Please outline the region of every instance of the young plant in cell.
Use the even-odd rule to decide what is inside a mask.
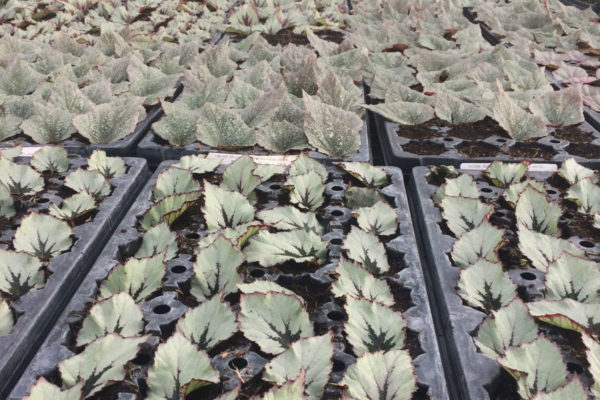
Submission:
[[[437,204],[442,210],[442,217],[454,238],[451,256],[452,265],[461,268],[455,291],[465,305],[484,311],[488,316],[477,328],[473,341],[481,353],[497,361],[515,379],[519,397],[533,399],[557,399],[567,395],[575,399],[586,399],[585,390],[591,385],[576,378],[568,379],[566,360],[562,356],[576,345],[566,330],[577,332],[585,339],[599,336],[598,285],[595,278],[600,272],[593,258],[594,251],[580,246],[563,233],[572,231],[571,221],[565,223],[561,217],[567,211],[587,218],[595,216],[595,189],[597,178],[595,171],[585,168],[570,159],[565,161],[551,179],[527,170],[528,163],[512,164],[494,162],[482,174],[467,173],[448,179],[435,194],[432,200],[441,199]],[[526,289],[509,269],[516,267],[506,255],[515,250],[519,250],[520,268],[531,268],[530,277],[536,269],[544,273],[545,284],[542,291]],[[501,190],[490,199],[478,198],[476,190],[476,183],[486,178]],[[506,229],[499,229],[491,216],[497,208],[506,207],[510,207],[506,217],[511,219],[511,224],[501,224]],[[557,182],[562,185],[560,194],[562,202],[551,201],[548,186]],[[473,197],[439,196],[449,189],[451,193],[471,193]],[[575,203],[566,210],[560,207],[570,201]],[[587,362],[591,365],[594,355],[587,353]],[[505,203],[499,202],[494,197],[504,197]],[[577,359],[585,363],[585,355]],[[502,253],[498,252],[499,246],[504,246]]]

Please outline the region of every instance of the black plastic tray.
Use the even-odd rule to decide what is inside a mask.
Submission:
[[[69,251],[53,258],[47,268],[52,272],[43,288],[30,292],[14,302],[12,306],[18,318],[10,334],[0,337],[0,398],[5,398],[52,327],[63,309],[67,304],[105,244],[148,178],[149,174],[146,161],[142,159],[124,158],[129,171],[124,175],[110,180],[113,187],[112,194],[102,201],[93,220],[73,229],[76,240]],[[85,159],[70,159],[71,170],[87,165]],[[49,202],[39,203],[39,209],[48,208]]]
[[[491,162],[495,160],[508,161],[518,161],[529,160],[535,163],[551,163],[558,164],[568,158],[575,158],[580,164],[595,168],[600,167],[600,159],[588,159],[570,154],[565,150],[571,142],[559,140],[549,135],[535,142],[556,153],[550,160],[538,158],[514,157],[505,154],[501,154],[491,157],[470,157],[462,155],[456,150],[456,146],[463,142],[463,139],[445,135],[437,138],[428,139],[427,143],[444,146],[444,152],[439,155],[418,155],[405,151],[402,146],[408,143],[413,139],[401,137],[396,132],[399,125],[388,121],[374,113],[374,125],[381,141],[381,147],[386,164],[397,166],[408,172],[415,166],[432,165],[451,165],[458,166],[462,163],[470,163]],[[492,136],[484,140],[474,142],[504,148],[509,148],[519,143],[509,138],[497,136]],[[585,122],[580,125],[581,129],[594,135],[593,145],[600,146],[600,132],[596,130],[589,124]]]
[[[432,197],[439,186],[427,183],[428,167],[413,168],[409,189],[411,208],[414,212],[417,229],[423,248],[425,269],[429,275],[433,289],[434,316],[440,323],[444,336],[444,349],[449,356],[444,362],[445,367],[453,376],[449,378],[458,394],[458,400],[485,400],[504,398],[498,395],[502,388],[500,379],[502,371],[500,364],[478,352],[471,335],[487,315],[474,308],[464,305],[456,290],[460,269],[452,265],[449,255],[456,239],[443,233],[439,224],[442,220],[441,211],[433,205]],[[543,277],[536,276],[535,280],[513,279],[521,290],[527,291],[534,287],[543,287]],[[499,189],[484,182],[478,182],[482,197],[495,198],[501,193]],[[528,172],[528,176],[541,181],[551,176],[551,172]],[[482,176],[482,171],[468,171],[473,177]],[[519,270],[515,269],[516,277],[520,276]]]
[[[424,352],[413,360],[418,383],[421,390],[428,391],[429,399],[434,400],[449,399],[435,332],[432,321],[430,305],[426,290],[401,171],[392,167],[383,167],[391,178],[391,184],[381,192],[395,205],[399,223],[399,235],[387,244],[389,252],[402,253],[404,268],[391,278],[410,290],[410,296],[413,306],[402,313],[408,321],[408,328],[415,333],[420,346]],[[95,299],[99,284],[119,261],[135,253],[140,243],[140,234],[136,228],[137,220],[151,205],[151,194],[157,175],[175,162],[168,161],[161,164],[123,220],[91,270],[12,392],[8,399],[20,399],[40,376],[48,376],[55,371],[59,361],[74,355],[67,347],[72,340],[69,324],[76,323],[83,317],[77,312],[85,309],[87,303]],[[142,305],[148,325],[147,329],[159,329],[157,325],[167,324],[179,318],[187,307],[173,298],[174,290],[192,276],[190,255],[180,254],[170,261],[164,286],[166,293]],[[329,245],[329,264],[308,275],[314,285],[330,278],[328,274],[336,265],[331,263],[340,255],[340,244],[334,244],[333,238],[343,239],[343,230],[334,228],[349,222],[350,216],[347,210],[337,217],[330,213],[329,231],[323,238],[331,241]],[[350,354],[336,352],[333,358],[344,366],[343,371],[354,361]],[[237,376],[227,363],[219,362],[217,367],[223,376]],[[169,305],[170,311],[165,314],[155,314],[151,311],[160,304]],[[338,184],[329,183],[326,190],[332,196],[342,196],[341,192],[331,187]],[[344,188],[346,183],[341,182],[342,173],[330,174],[330,182],[340,182]],[[186,267],[186,272],[173,273],[170,268],[174,265]],[[221,165],[218,173],[224,171]],[[268,275],[268,269],[262,269]],[[336,321],[327,320],[330,324]],[[255,362],[248,358],[249,363]]]
[[[269,152],[259,147],[241,149],[236,151],[219,150],[209,146],[203,145],[198,142],[185,146],[180,147],[157,143],[158,138],[151,129],[142,139],[138,145],[137,150],[137,156],[147,159],[151,167],[153,168],[163,161],[170,160],[177,160],[186,155],[213,153],[231,153],[247,155],[277,155],[279,154]],[[367,123],[365,119],[360,135],[361,137],[361,146],[358,152],[342,159],[332,158],[322,153],[314,151],[309,152],[308,155],[317,160],[326,162],[339,161],[351,161],[370,162],[372,158],[369,143],[369,137],[367,133]]]
[[[137,124],[135,131],[127,136],[111,144],[91,144],[76,138],[71,138],[61,142],[58,144],[71,154],[77,154],[83,156],[89,156],[93,151],[97,149],[105,151],[108,156],[134,156],[137,144],[147,132],[153,123],[160,118],[163,112],[160,106],[157,106],[149,111],[145,119]],[[10,147],[15,146],[18,142],[24,147],[38,147],[43,145],[35,143],[31,139],[27,138],[23,140],[8,139],[0,144],[0,147]],[[178,88],[178,92],[182,91]]]

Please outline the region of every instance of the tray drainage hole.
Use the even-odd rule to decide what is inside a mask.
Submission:
[[[342,239],[338,238],[334,238],[330,240],[330,242],[332,245],[336,245],[337,246],[342,245]]]
[[[591,248],[595,247],[594,243],[591,242],[586,240],[583,240],[579,242],[580,245],[587,248]]]
[[[281,185],[279,184],[272,184],[268,187],[273,190],[277,190],[281,189]]]
[[[185,235],[187,237],[185,238],[192,239],[199,239],[200,237],[201,236],[197,233],[193,232],[194,233],[189,233]]]
[[[343,191],[343,187],[341,186],[335,185],[337,186],[333,186],[331,189],[334,191]]]
[[[563,217],[569,219],[573,218],[574,216],[574,215],[568,212],[564,214],[563,213]]]
[[[265,271],[259,269],[255,269],[250,272],[250,275],[255,278],[260,278],[264,276],[265,275]]]
[[[536,280],[536,275],[530,272],[524,272],[520,274],[521,277],[526,280]]]
[[[555,144],[560,143],[560,140],[555,139],[551,139],[550,142],[550,143],[554,143]]]
[[[339,311],[330,311],[327,315],[327,316],[330,320],[337,321],[341,321],[345,320],[345,314]]]
[[[333,361],[333,372],[341,372],[345,370],[346,366],[342,361],[335,359]]]
[[[151,360],[151,358],[149,354],[145,353],[141,353],[137,355],[132,361],[135,365],[144,365],[148,364]]]
[[[181,265],[178,265],[174,266],[170,269],[171,271],[172,272],[178,274],[185,272],[187,270],[185,266]]]
[[[331,215],[335,217],[339,217],[343,215],[344,214],[343,211],[339,210],[333,210],[331,213]]]
[[[494,191],[491,188],[485,187],[480,190],[485,193],[490,193]]]
[[[228,364],[230,368],[235,369],[241,370],[248,366],[248,363],[246,359],[237,357],[231,360]]]
[[[497,142],[502,143],[508,142],[506,141],[508,140],[501,138],[497,139]]]
[[[547,193],[553,195],[557,193],[558,192],[552,189],[549,189],[548,188]]]
[[[41,204],[49,202],[49,199],[45,198],[40,198],[36,200],[36,203]]]
[[[162,304],[155,307],[154,306],[153,312],[156,314],[167,314],[171,309],[170,305]]]
[[[567,367],[568,371],[572,373],[576,373],[579,375],[581,375],[584,371],[582,367],[578,364],[573,362],[567,362]]]

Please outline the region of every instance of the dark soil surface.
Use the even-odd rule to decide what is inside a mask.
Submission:
[[[566,150],[569,154],[586,158],[591,159],[596,159],[600,158],[600,146],[590,144],[582,143],[570,143],[566,148]]]
[[[484,140],[494,135],[504,137],[511,139],[506,133],[503,128],[500,127],[497,122],[488,117],[484,119],[473,123],[454,126],[448,132],[448,136],[456,137],[467,140]]]
[[[592,142],[595,138],[593,134],[588,132],[581,130],[578,125],[571,125],[571,126],[560,128],[558,128],[550,134],[557,139],[565,141],[574,142]]]
[[[463,142],[456,146],[456,148],[460,153],[472,158],[481,157],[493,157],[497,155],[502,153],[501,149],[495,146],[486,143],[478,142]]]
[[[507,153],[511,156],[517,158],[523,158],[530,159],[534,158],[550,160],[556,153],[552,148],[547,146],[541,145],[537,143],[517,143],[509,148]]]
[[[295,34],[292,28],[287,28],[274,35],[266,34],[264,36],[268,43],[274,46],[279,45],[285,46],[288,44],[292,44],[304,46],[309,45],[309,42],[306,35]],[[325,30],[314,33],[322,39],[330,41],[339,44],[344,40],[344,33],[341,32]]]
[[[402,146],[402,149],[407,152],[419,155],[438,155],[443,153],[447,151],[444,145],[428,141],[421,142],[417,141],[412,141],[407,144]]]

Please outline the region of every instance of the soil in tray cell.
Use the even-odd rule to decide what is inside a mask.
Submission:
[[[447,151],[444,145],[436,143],[429,141],[412,141],[407,144],[402,146],[402,149],[407,152],[419,155],[439,155]]]
[[[586,143],[572,143],[567,146],[566,150],[569,154],[582,157],[589,159],[596,159],[600,158],[600,146],[598,146]]]
[[[572,142],[583,142],[587,143],[593,141],[595,138],[592,133],[581,130],[578,125],[571,125],[571,126],[559,128],[555,129],[551,134],[554,138],[565,141]]]
[[[447,135],[467,140],[484,140],[492,136],[506,137],[506,139],[510,139],[510,138],[503,129],[498,125],[499,124],[487,116],[485,119],[472,123],[453,126],[447,133]]]
[[[456,146],[456,150],[468,157],[476,158],[477,157],[493,157],[497,155],[502,153],[501,149],[497,147],[490,144],[479,142],[463,142]]]
[[[546,146],[533,142],[531,143],[517,143],[509,148],[507,152],[510,156],[517,158],[534,159],[542,159],[549,160],[553,158],[556,153],[551,147]]]
[[[410,125],[399,125],[396,132],[398,136],[412,139],[421,140],[430,139],[443,136],[444,128],[451,127],[447,122],[437,118],[434,119],[422,124],[412,126]]]

